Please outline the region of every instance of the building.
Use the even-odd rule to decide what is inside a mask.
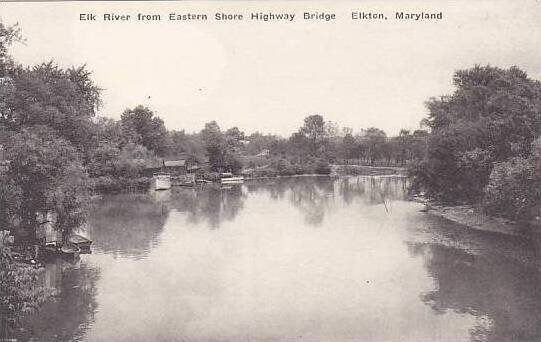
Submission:
[[[162,171],[170,174],[174,176],[179,175],[184,175],[188,173],[188,164],[186,160],[184,159],[180,159],[182,160],[164,160],[163,163],[163,167]]]

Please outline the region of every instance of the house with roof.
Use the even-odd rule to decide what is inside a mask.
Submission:
[[[182,159],[178,160],[164,160],[163,163],[163,171],[175,176],[178,175],[184,175],[188,173],[188,164],[186,159]]]

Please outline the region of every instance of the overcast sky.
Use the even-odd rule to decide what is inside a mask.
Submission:
[[[451,77],[455,70],[479,64],[489,64],[502,67],[517,65],[534,78],[541,79],[541,4],[537,1],[458,1],[406,3],[402,1],[350,2],[212,2],[101,3],[97,2],[22,3],[0,3],[0,19],[6,24],[19,23],[27,43],[13,47],[12,53],[20,63],[31,65],[52,59],[63,66],[87,64],[99,86],[104,87],[102,115],[118,119],[125,108],[141,104],[148,105],[163,119],[169,129],[200,130],[206,121],[217,120],[223,128],[237,126],[248,133],[258,131],[288,135],[299,127],[307,114],[321,114],[327,119],[356,130],[372,126],[380,127],[393,136],[401,128],[416,129],[426,113],[424,102],[430,97],[452,92]],[[295,12],[299,18],[305,10],[316,10],[337,13],[338,19],[333,22],[307,22],[300,18],[291,23],[215,22],[212,18],[216,11],[235,13],[266,12]],[[210,21],[197,23],[163,21],[158,23],[80,22],[78,13],[93,12],[99,16],[103,13],[159,13],[165,18],[169,12],[189,12],[208,13]],[[438,22],[407,22],[394,20],[394,11],[418,11],[422,10],[443,11],[444,19]],[[390,19],[382,22],[355,22],[350,19],[352,9],[386,13]]]

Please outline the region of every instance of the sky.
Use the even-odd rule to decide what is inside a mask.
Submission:
[[[426,116],[425,101],[431,97],[449,94],[453,91],[452,76],[455,70],[488,64],[505,68],[515,65],[526,71],[530,77],[541,80],[541,1],[380,1],[264,1],[108,2],[0,3],[0,20],[6,24],[19,23],[26,42],[13,47],[11,51],[15,59],[26,66],[52,60],[65,67],[86,64],[96,82],[103,90],[103,105],[100,115],[118,119],[123,110],[142,104],[148,106],[163,119],[168,129],[184,129],[188,132],[200,131],[206,122],[216,120],[223,129],[236,126],[248,133],[257,131],[287,136],[298,129],[306,115],[319,114],[343,127],[352,127],[355,131],[369,127],[378,127],[395,136],[401,128],[418,129],[420,120]],[[79,13],[105,13],[128,14],[146,13],[161,14],[164,19],[171,13],[207,13],[210,19],[206,22],[129,22],[79,21]],[[248,14],[252,12],[297,13],[294,22],[219,22],[212,20],[215,12]],[[424,11],[443,12],[442,21],[394,21],[395,11],[417,12]],[[380,12],[386,14],[390,20],[373,22],[351,20],[351,11]],[[336,13],[335,21],[306,21],[298,18],[305,11]]]

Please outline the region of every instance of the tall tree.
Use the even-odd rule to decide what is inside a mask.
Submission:
[[[6,178],[12,190],[11,201],[4,204],[10,207],[11,223],[19,222],[11,227],[16,229],[19,236],[33,238],[36,228],[41,224],[39,217],[43,217],[50,213],[55,214],[56,218],[54,224],[58,230],[62,232],[64,237],[68,236],[71,231],[81,225],[85,221],[84,209],[86,201],[86,174],[79,160],[79,153],[65,140],[56,136],[53,130],[47,127],[36,126],[31,128],[26,128],[12,137],[12,141],[7,148],[7,158],[10,162],[10,167]]]
[[[365,151],[365,156],[368,161],[372,166],[375,160],[381,157],[383,153],[383,146],[386,141],[386,134],[383,130],[374,127],[370,127],[369,129],[363,130],[359,136],[359,139],[362,150]]]
[[[16,67],[3,82],[2,91],[0,91],[0,124],[8,129],[17,131],[25,127],[37,125],[49,126],[55,130],[57,134],[67,140],[81,150],[86,149],[93,135],[91,119],[96,115],[96,110],[100,104],[100,90],[91,79],[91,73],[83,67],[64,70],[51,62],[47,62],[31,68]]]
[[[201,137],[206,147],[207,153],[212,170],[218,172],[223,171],[225,166],[226,144],[224,136],[217,122],[216,121],[212,121],[205,124],[204,128],[201,132]]]
[[[430,194],[449,200],[470,202],[479,200],[482,196],[494,163],[504,161],[512,157],[527,157],[531,154],[532,142],[541,133],[541,82],[527,78],[526,73],[515,67],[504,69],[488,66],[477,66],[471,69],[456,71],[453,80],[456,89],[452,95],[430,100],[426,103],[430,114],[425,122],[432,129],[428,142],[427,158],[416,171],[417,180],[426,187]]]
[[[162,156],[166,154],[169,145],[168,138],[168,134],[162,119],[157,116],[147,107],[139,105],[133,109],[126,109],[121,116],[121,124],[123,133],[128,141],[134,143],[139,144],[144,146],[158,155]]]
[[[323,116],[319,115],[310,115],[304,119],[304,125],[299,129],[299,133],[303,135],[308,140],[311,154],[314,155],[318,152],[318,149],[322,147],[324,143],[328,133],[326,124]]]

